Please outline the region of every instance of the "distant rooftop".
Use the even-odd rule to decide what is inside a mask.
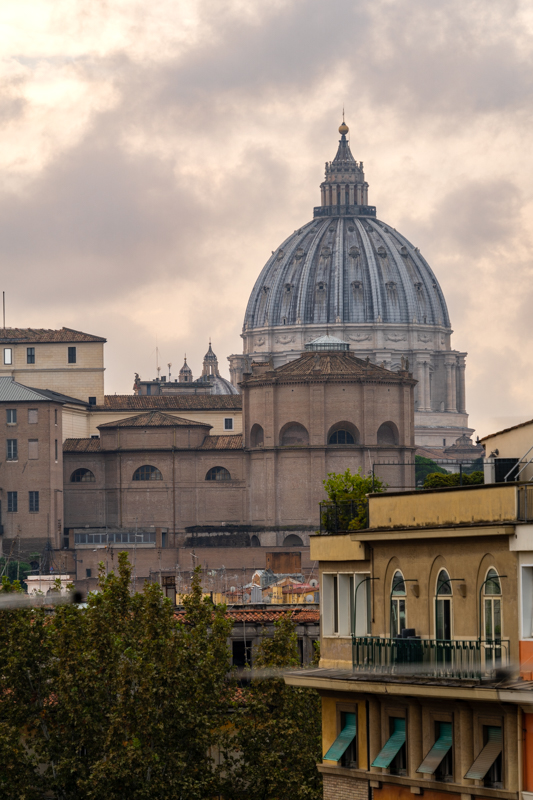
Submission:
[[[17,382],[10,376],[0,376],[0,401],[7,402],[43,402],[48,401],[57,402],[63,404],[72,403],[86,406],[88,404],[84,401],[60,394],[51,390],[45,390],[28,387]]]
[[[204,422],[193,421],[178,417],[165,414],[159,411],[149,411],[149,412],[120,420],[110,422],[99,425],[98,428],[134,428],[157,427],[195,427],[210,428],[211,426]]]
[[[154,409],[165,410],[186,410],[190,411],[203,410],[219,410],[238,411],[242,410],[242,395],[188,395],[176,394],[174,395],[159,395],[155,396],[139,395],[106,395],[104,399],[104,405],[93,406],[90,410],[105,411],[121,411]]]
[[[104,343],[107,341],[105,338],[96,336],[72,329],[64,327],[58,330],[50,329],[38,329],[4,328],[0,328],[0,343],[16,343],[20,342],[35,343],[53,343],[57,342],[62,343],[100,342]]]

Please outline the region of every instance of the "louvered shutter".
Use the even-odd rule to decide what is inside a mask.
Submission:
[[[488,741],[466,774],[464,778],[475,780],[482,780],[498,756],[502,751],[502,731],[501,727],[490,726],[487,730],[488,736]]]
[[[373,767],[388,768],[394,758],[406,741],[406,723],[405,719],[397,719],[394,719],[394,732],[371,765]]]
[[[338,762],[341,758],[355,737],[356,735],[356,713],[346,713],[345,718],[345,724],[340,734],[324,756],[324,760]]]
[[[445,756],[452,746],[452,723],[440,723],[440,733],[439,737],[417,770],[418,773],[433,774]]]

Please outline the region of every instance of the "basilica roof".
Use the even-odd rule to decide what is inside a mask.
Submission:
[[[246,377],[245,383],[261,383],[275,379],[277,383],[281,380],[302,379],[306,380],[343,379],[378,381],[398,383],[408,380],[414,383],[411,374],[406,371],[394,372],[371,362],[357,357],[349,351],[309,352],[304,353],[298,358],[287,363],[275,369],[266,371],[264,365],[260,365],[257,373]]]
[[[364,176],[362,162],[355,162],[346,135],[347,127],[343,122],[338,152],[334,160],[326,164],[326,177],[321,187],[323,205],[314,209],[314,219],[289,235],[272,254],[262,271],[252,291],[244,320],[244,331],[256,328],[298,324],[357,323],[416,323],[451,327],[444,296],[434,273],[418,249],[393,227],[376,218],[375,207],[366,205],[368,188]]]

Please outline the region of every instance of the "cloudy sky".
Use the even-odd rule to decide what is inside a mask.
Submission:
[[[456,348],[468,351],[468,408],[479,435],[532,416],[533,364],[533,277],[531,220],[533,205],[533,8],[530,0],[328,0],[159,0],[155,3],[137,0],[1,0],[0,9],[1,48],[0,251],[3,290],[7,293],[7,326],[73,327],[107,337],[107,392],[131,392],[134,371],[146,378],[155,377],[156,355],[177,374],[185,351],[196,375],[210,335],[226,375],[226,354],[242,351],[240,334],[247,297],[267,257],[291,231],[310,219],[318,200],[324,162],[334,156],[341,110],[344,103],[354,156],[364,161],[370,196],[379,216],[419,246],[437,274],[448,300]]]

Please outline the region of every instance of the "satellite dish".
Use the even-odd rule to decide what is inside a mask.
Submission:
[[[234,593],[236,591],[236,587],[235,586],[231,586],[230,588],[230,592]]]
[[[310,582],[310,585],[314,587],[318,586],[318,581],[316,579],[312,579]]]
[[[309,603],[314,601],[314,598],[312,594],[308,594],[307,596],[306,594],[305,601],[308,602],[310,602]]]

